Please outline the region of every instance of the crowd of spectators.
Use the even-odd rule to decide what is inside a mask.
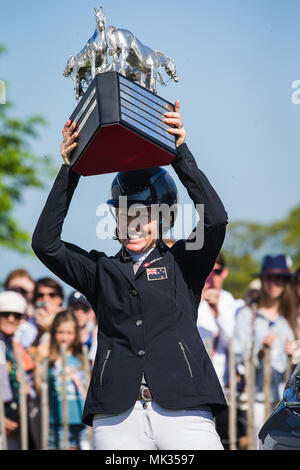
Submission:
[[[87,385],[83,353],[85,351],[89,366],[92,368],[97,346],[97,325],[95,313],[86,297],[79,292],[73,291],[66,300],[62,285],[50,276],[36,280],[24,269],[17,269],[8,274],[0,294],[0,339],[2,359],[0,363],[2,397],[4,404],[6,437],[9,449],[20,449],[20,396],[19,389],[20,377],[18,360],[21,354],[26,383],[29,441],[29,448],[41,449],[41,407],[40,400],[43,363],[47,360],[49,400],[49,449],[62,448],[63,434],[62,389],[63,371],[66,375],[68,408],[69,447],[73,449],[90,449],[87,427],[82,424],[81,419]],[[233,345],[236,363],[239,397],[243,395],[245,383],[244,350],[252,344],[254,351],[255,381],[255,397],[254,412],[255,432],[258,432],[264,421],[263,361],[266,348],[271,350],[271,398],[273,407],[282,398],[288,361],[295,365],[299,360],[300,316],[300,268],[292,271],[285,255],[266,256],[262,263],[261,271],[249,280],[249,288],[242,299],[237,299],[223,287],[223,283],[230,274],[224,255],[220,252],[213,269],[206,281],[198,311],[197,328],[207,349],[224,392],[228,397],[229,389],[229,344]],[[229,448],[228,425],[228,410],[216,417],[216,426],[225,449]],[[241,406],[237,422],[239,444],[246,435],[245,414]],[[66,362],[64,370],[62,364],[62,346],[65,350]]]
[[[62,285],[50,276],[35,281],[26,269],[18,269],[9,273],[4,283],[4,287],[0,295],[0,340],[3,346],[1,350],[2,354],[1,369],[2,396],[4,403],[6,436],[8,449],[20,449],[20,407],[18,350],[22,350],[24,371],[26,375],[29,447],[33,449],[41,449],[41,413],[40,396],[43,359],[48,359],[49,412],[49,439],[48,448],[62,448],[62,367],[61,346],[65,347],[66,355],[67,395],[69,414],[69,448],[86,449],[90,447],[85,428],[82,424],[81,417],[86,391],[86,374],[84,373],[83,354],[84,346],[90,367],[92,367],[97,344],[97,327],[95,314],[90,304],[83,294],[73,291],[66,300]]]

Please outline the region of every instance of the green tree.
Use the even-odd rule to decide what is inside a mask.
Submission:
[[[11,101],[4,104],[0,104],[0,246],[16,250],[20,252],[27,253],[31,253],[30,242],[30,235],[20,227],[18,222],[12,214],[16,205],[22,202],[24,191],[29,188],[41,188],[45,187],[47,177],[53,174],[54,169],[51,161],[49,157],[43,158],[34,154],[31,149],[32,139],[38,139],[38,128],[46,124],[45,120],[40,116],[33,116],[28,118],[22,119],[12,116],[11,112],[13,107]],[[0,45],[0,54],[4,52],[4,47]]]
[[[293,209],[289,213],[286,218],[279,222],[270,225],[269,230],[270,233],[276,233],[281,245],[285,249],[285,253],[289,255],[292,259],[294,268],[300,267],[300,204]]]
[[[226,238],[223,249],[227,262],[229,270],[229,275],[225,282],[224,287],[230,291],[237,297],[242,297],[246,292],[249,284],[253,278],[253,274],[259,271],[263,257],[267,254],[277,254],[281,253],[291,257],[294,269],[300,266],[300,204],[289,212],[286,217],[281,220],[266,224],[261,224],[244,221],[239,221],[229,224]]]

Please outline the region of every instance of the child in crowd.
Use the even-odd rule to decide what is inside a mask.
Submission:
[[[65,371],[67,384],[66,383],[69,420],[69,445],[71,449],[89,449],[87,430],[81,421],[86,391],[85,374],[83,369],[82,352],[82,345],[80,339],[78,322],[73,313],[68,311],[61,311],[55,317],[50,330],[50,345],[43,343],[38,346],[36,358],[35,383],[38,393],[41,388],[41,382],[42,362],[49,357],[48,379],[49,391],[50,413],[49,449],[55,449],[62,448],[63,440],[62,397],[63,369],[61,353],[61,347],[64,346],[66,353],[66,367]]]

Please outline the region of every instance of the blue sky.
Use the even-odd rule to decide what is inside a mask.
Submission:
[[[300,106],[292,103],[292,81],[300,79],[300,36],[299,32],[300,2],[296,0],[203,0],[153,0],[149,2],[133,0],[100,0],[98,5],[95,0],[30,0],[26,1],[16,0],[3,4],[0,19],[0,42],[6,46],[7,52],[0,60],[0,80],[6,80],[8,99],[15,103],[14,114],[21,117],[40,114],[48,120],[48,126],[41,131],[40,139],[32,144],[34,151],[42,157],[50,153],[58,170],[61,163],[59,152],[62,126],[75,107],[72,82],[61,75],[70,54],[77,53],[93,33],[95,24],[93,7],[103,6],[108,25],[129,29],[145,44],[164,51],[174,59],[180,79],[179,83],[159,88],[158,93],[170,101],[180,98],[183,118],[188,134],[188,144],[199,164],[221,196],[231,221],[242,219],[261,222],[277,220],[285,216],[287,212],[300,203],[299,184],[300,165],[299,148]],[[81,179],[64,226],[63,238],[87,249],[95,248],[112,255],[118,248],[117,242],[109,240],[100,241],[96,236],[96,207],[106,200],[113,175],[103,175]],[[50,180],[47,191],[25,191],[23,204],[16,209],[15,214],[22,226],[32,232],[51,186]],[[21,266],[27,268],[35,278],[51,274],[35,258],[0,249],[0,276],[2,280],[10,270]],[[184,190],[178,185],[181,203],[189,202]]]

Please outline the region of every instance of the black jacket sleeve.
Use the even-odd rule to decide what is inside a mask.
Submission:
[[[204,174],[198,167],[194,158],[185,143],[177,148],[177,154],[172,165],[181,182],[187,190],[190,197],[195,205],[200,204],[204,205],[204,217],[200,217],[198,225],[189,238],[193,238],[196,232],[201,232],[200,223],[204,229],[203,234],[203,243],[197,247],[196,243],[200,240],[193,240],[195,244],[193,248],[191,241],[180,241],[173,246],[174,255],[182,269],[185,273],[185,277],[190,286],[196,294],[200,292],[207,276],[213,268],[216,259],[220,251],[225,237],[226,225],[228,221],[227,214],[219,197]]]
[[[102,254],[95,251],[88,252],[70,243],[65,242],[61,240],[61,234],[64,220],[67,214],[72,197],[78,183],[80,176],[75,173],[66,165],[62,165],[54,183],[38,221],[32,237],[32,249],[45,266],[62,280],[85,295],[92,300],[94,292],[97,258]]]

